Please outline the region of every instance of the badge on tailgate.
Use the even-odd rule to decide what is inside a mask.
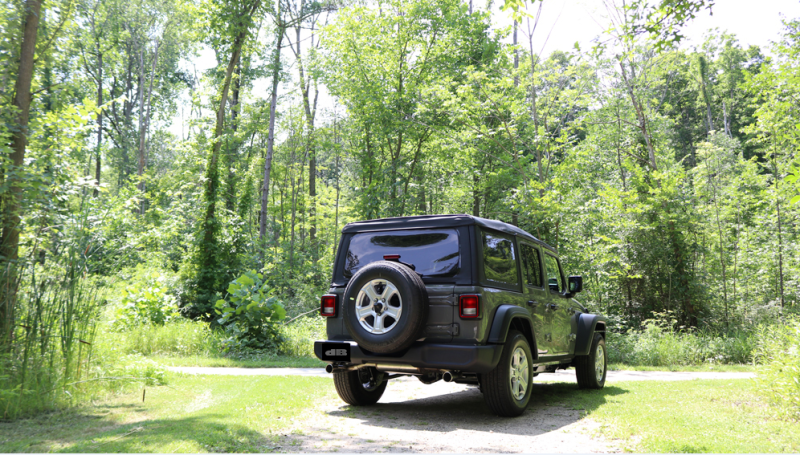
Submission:
[[[351,346],[347,343],[322,343],[322,361],[339,361],[350,362],[350,354]]]

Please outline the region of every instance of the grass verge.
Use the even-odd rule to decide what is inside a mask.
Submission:
[[[165,366],[188,367],[230,367],[253,368],[312,368],[316,367],[321,368],[325,367],[326,363],[316,358],[266,354],[262,355],[253,354],[245,357],[231,357],[213,356],[209,357],[201,356],[185,356],[181,357],[167,356],[149,356],[149,358]]]
[[[85,406],[10,422],[0,422],[0,452],[115,452],[132,453],[151,452],[160,453],[183,452],[259,452],[282,451],[280,437],[293,418],[298,417],[321,398],[335,392],[329,379],[301,377],[281,377],[251,376],[246,378],[231,376],[206,377],[173,375],[170,379],[171,386],[147,387],[144,402],[141,393],[118,396],[95,406]]]
[[[554,384],[542,387],[541,391],[552,399],[575,409],[585,410],[587,416],[600,424],[600,434],[611,439],[622,439],[625,451],[658,453],[677,452],[734,453],[800,452],[800,422],[791,422],[778,419],[774,409],[770,408],[759,395],[755,381],[746,379],[734,380],[703,380],[662,382],[648,381],[612,383],[602,390],[577,392],[572,384]]]
[[[746,364],[742,364],[686,365],[654,366],[633,365],[622,363],[609,363],[608,368],[610,370],[643,371],[659,371],[682,372],[757,372],[757,367]]]

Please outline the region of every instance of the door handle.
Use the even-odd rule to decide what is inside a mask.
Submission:
[[[549,309],[550,309],[554,311],[558,309],[558,305],[554,304],[550,304],[548,305]]]
[[[538,302],[533,300],[530,300],[526,303],[530,306],[536,307],[538,304]]]

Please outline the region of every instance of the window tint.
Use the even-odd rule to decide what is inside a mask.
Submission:
[[[516,253],[514,249],[514,244],[512,239],[507,237],[485,231],[481,231],[482,235],[483,249],[483,257],[484,273],[487,280],[503,284],[514,285],[518,285],[518,278],[516,264]]]
[[[560,292],[564,290],[562,279],[558,263],[555,257],[545,253],[546,263],[546,268],[547,272],[548,284],[550,290]]]
[[[522,262],[522,266],[524,271],[526,284],[533,286],[542,287],[542,280],[540,256],[539,251],[535,248],[529,245],[521,244]]]
[[[361,268],[372,262],[383,260],[384,255],[400,254],[400,261],[406,263],[413,264],[418,272],[425,276],[449,277],[454,276],[458,273],[460,266],[460,255],[458,235],[456,229],[440,229],[438,230],[410,230],[363,233],[356,234],[351,238],[345,261],[344,276],[349,278]]]

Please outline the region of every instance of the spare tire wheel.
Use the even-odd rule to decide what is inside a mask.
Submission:
[[[344,296],[343,315],[346,326],[350,334],[360,347],[377,354],[388,354],[404,350],[421,337],[428,315],[428,295],[424,284],[419,276],[409,268],[399,263],[387,261],[377,261],[366,266],[353,275],[346,288]]]

